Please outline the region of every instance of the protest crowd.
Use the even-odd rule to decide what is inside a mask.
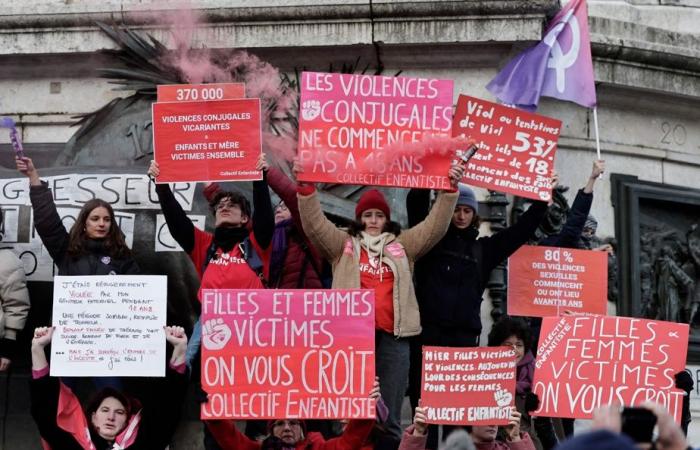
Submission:
[[[168,229],[197,275],[199,287],[191,305],[201,313],[195,323],[166,323],[165,287],[164,276],[143,272],[110,203],[97,197],[85,202],[71,228],[64,227],[54,194],[29,155],[16,152],[16,169],[27,180],[34,228],[55,265],[53,322],[34,329],[30,349],[16,343],[31,308],[22,261],[9,250],[0,250],[0,373],[5,371],[23,354],[31,359],[31,412],[46,450],[181,449],[173,439],[189,401],[200,411],[203,447],[208,450],[294,449],[302,450],[575,449],[635,449],[686,450],[692,380],[685,370],[688,330],[678,323],[607,316],[609,259],[614,266],[614,247],[595,238],[597,220],[590,214],[596,183],[608,170],[599,153],[583,180],[564,180],[581,185],[560,229],[544,236],[536,233],[552,206],[559,179],[553,167],[561,121],[461,94],[453,114],[452,81],[306,72],[301,77],[299,144],[294,159],[280,162],[260,140],[260,118],[244,109],[261,107],[250,99],[226,99],[244,108],[220,114],[182,115],[154,108],[155,155],[146,172]],[[476,186],[527,198],[528,206],[513,224],[488,235],[484,233]],[[482,338],[482,301],[494,268],[508,262],[508,313],[491,325],[486,342]],[[354,220],[343,222],[323,208],[320,183],[360,184],[364,189],[354,205]],[[210,228],[193,221],[168,182],[205,182],[202,201],[208,203]],[[184,133],[219,132],[228,139],[224,145],[174,143],[172,158],[157,127],[181,123]],[[144,339],[143,344],[120,350],[99,349],[93,342],[102,339]],[[383,96],[402,99],[369,113],[361,101]],[[405,205],[396,206],[380,187],[406,188]],[[257,124],[245,138],[235,134],[237,123],[252,120]],[[230,186],[235,181],[252,181],[252,199]],[[359,150],[373,152],[382,146],[383,156],[360,164]],[[217,164],[217,176],[199,175],[196,164]],[[422,132],[441,132],[438,139],[421,141]],[[86,372],[70,369],[82,362],[93,364]],[[586,431],[575,425],[577,419],[589,419]],[[499,122],[520,128],[497,131]],[[69,309],[78,304],[91,305],[85,310]],[[498,153],[516,156],[499,162]],[[508,166],[522,170],[508,177]],[[90,385],[88,396],[77,386]]]

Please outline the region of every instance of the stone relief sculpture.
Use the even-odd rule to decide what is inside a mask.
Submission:
[[[700,306],[700,294],[697,280],[700,273],[700,233],[697,224],[693,224],[683,237],[678,231],[664,228],[642,225],[640,240],[640,270],[641,308],[642,316],[646,318],[687,323],[696,326],[698,322],[697,312]]]

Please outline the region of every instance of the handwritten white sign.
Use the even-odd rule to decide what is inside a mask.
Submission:
[[[165,340],[164,329],[167,309],[167,276],[58,276],[54,278],[53,323],[55,327],[51,351],[51,376],[165,376]]]

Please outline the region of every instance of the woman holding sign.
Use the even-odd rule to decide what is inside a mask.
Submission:
[[[52,450],[122,449],[135,450],[159,450],[168,446],[178,423],[187,385],[184,362],[187,343],[187,338],[182,327],[165,327],[165,339],[174,347],[165,378],[152,378],[154,385],[145,396],[137,401],[112,388],[105,388],[97,393],[85,412],[71,390],[54,377],[49,376],[49,367],[44,348],[52,342],[53,327],[42,327],[35,330],[31,348],[32,360],[32,378],[30,382],[31,412],[45,444]]]
[[[68,233],[63,225],[47,183],[42,181],[31,159],[27,157],[16,157],[15,162],[18,171],[28,177],[30,182],[30,195],[34,216],[34,225],[43,243],[58,268],[58,275],[137,275],[140,271],[125,240],[124,235],[118,225],[111,205],[103,200],[95,198],[86,202],[80,211],[74,224]]]
[[[421,330],[420,318],[412,280],[413,263],[430,250],[443,236],[448,226],[457,198],[457,192],[443,192],[439,195],[434,208],[424,221],[409,229],[402,232],[399,225],[392,221],[389,207],[381,191],[373,189],[365,192],[356,206],[356,220],[347,231],[337,228],[323,213],[318,197],[312,184],[300,184],[298,190],[299,208],[303,228],[312,243],[333,268],[333,289],[363,288],[375,290],[376,362],[376,372],[381,381],[382,397],[389,408],[390,415],[386,424],[389,431],[397,438],[401,437],[400,412],[407,385],[409,365],[409,343],[407,338],[419,334]],[[453,165],[449,171],[449,177],[455,189],[465,170],[461,165]],[[294,170],[297,175],[302,170],[299,163],[295,161]]]

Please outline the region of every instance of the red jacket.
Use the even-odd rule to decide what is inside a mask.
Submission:
[[[375,422],[372,418],[364,420],[350,420],[345,430],[341,436],[327,440],[318,432],[309,432],[304,439],[296,444],[296,450],[354,450],[372,448],[363,446],[372,430]],[[249,438],[239,431],[232,420],[206,420],[206,424],[222,450],[260,450],[262,443]]]

